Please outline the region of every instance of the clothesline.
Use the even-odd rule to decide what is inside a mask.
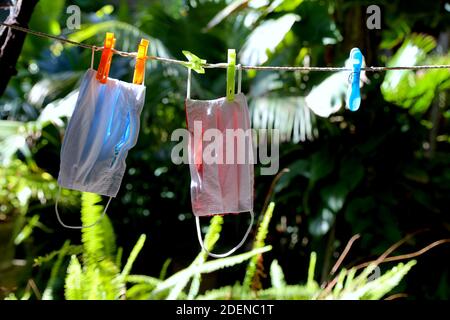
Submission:
[[[240,69],[247,70],[286,71],[331,72],[352,71],[352,68],[340,67],[316,67],[294,66],[261,66],[239,65]],[[103,50],[103,46],[98,46],[86,44],[74,41],[42,32],[15,25],[2,23],[0,25],[13,29],[41,37],[55,40],[94,51],[99,51]],[[420,65],[418,66],[406,66],[384,67],[378,67],[370,66],[362,67],[360,70],[372,72],[377,72],[393,70],[413,70],[436,69],[443,69],[450,68],[450,65]],[[185,65],[186,61],[149,55],[146,59],[181,65]],[[227,68],[228,64],[226,63],[206,63],[201,65],[204,68]],[[114,53],[124,57],[137,57],[137,52],[127,52],[113,49]]]

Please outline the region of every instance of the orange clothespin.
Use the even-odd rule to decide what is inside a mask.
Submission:
[[[96,77],[98,81],[102,83],[106,83],[109,73],[111,63],[112,59],[113,51],[116,39],[114,37],[114,33],[107,32],[106,35],[104,46],[102,54],[100,63],[98,68]]]
[[[134,72],[133,83],[136,84],[140,85],[144,83],[145,70],[147,55],[148,48],[150,41],[142,38],[139,46],[137,55],[135,68]]]

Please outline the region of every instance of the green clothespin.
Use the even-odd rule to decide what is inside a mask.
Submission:
[[[235,85],[236,63],[236,53],[235,49],[228,49],[228,57],[227,78],[227,94],[226,96],[228,101],[234,101],[235,93]]]
[[[191,69],[200,74],[204,74],[205,72],[203,66],[206,64],[207,60],[202,59],[190,52],[185,50],[181,52],[185,55],[188,60],[188,62],[183,62],[183,65]]]

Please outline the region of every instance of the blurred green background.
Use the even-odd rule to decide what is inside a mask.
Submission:
[[[243,72],[243,91],[248,98],[254,128],[281,130],[280,175],[263,177],[255,167],[255,207],[257,222],[240,256],[206,262],[197,241],[190,203],[188,165],[174,165],[169,157],[175,143],[170,141],[171,131],[185,126],[186,67],[149,61],[146,74],[147,93],[138,143],[128,154],[126,174],[117,198],[111,202],[107,218],[99,225],[83,232],[61,228],[54,215],[60,149],[65,128],[74,106],[81,77],[90,64],[91,51],[28,35],[17,65],[18,75],[12,78],[0,102],[0,297],[31,299],[86,299],[239,298],[300,299],[333,298],[378,299],[390,296],[411,299],[448,299],[450,295],[449,244],[442,243],[415,257],[417,265],[387,262],[355,274],[351,267],[376,258],[406,236],[410,235],[390,256],[413,253],[439,240],[450,238],[450,170],[449,101],[450,73],[448,69],[411,71],[366,72],[361,109],[353,113],[342,107],[348,81],[345,73]],[[450,37],[450,3],[443,1],[378,1],[248,0],[92,1],[39,0],[29,25],[34,30],[65,36],[72,40],[102,46],[106,31],[115,32],[117,50],[136,51],[140,38],[150,39],[149,54],[185,60],[184,49],[210,62],[226,62],[227,48],[237,48],[239,63],[257,65],[344,66],[352,47],[360,47],[368,66],[450,64],[448,45]],[[102,212],[102,201],[94,195],[63,191],[60,206],[67,223],[91,222]],[[213,218],[206,242],[215,251],[225,251],[244,233],[249,221],[246,215]],[[192,96],[203,100],[225,95],[225,69],[207,69],[205,74],[193,73]],[[115,55],[109,76],[131,82],[135,61]],[[73,4],[81,8],[81,30],[68,30],[66,8]],[[376,4],[381,8],[381,30],[367,28],[367,6]],[[352,235],[360,235],[336,273],[332,268]],[[369,282],[371,273],[381,272],[382,277]],[[7,16],[7,9],[1,10],[0,20]],[[95,56],[95,67],[100,59],[100,51]]]

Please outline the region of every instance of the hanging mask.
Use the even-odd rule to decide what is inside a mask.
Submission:
[[[249,112],[245,95],[240,92],[240,75],[238,82],[238,93],[232,100],[227,97],[214,100],[194,100],[190,98],[190,69],[188,75],[188,95],[185,103],[188,130],[190,134],[189,143],[189,161],[191,180],[191,197],[192,209],[196,219],[197,234],[201,246],[211,257],[225,257],[237,250],[245,241],[251,229],[254,220],[253,205],[253,190],[254,180],[253,157],[253,146],[250,122]],[[220,214],[238,213],[249,212],[251,216],[251,222],[244,237],[240,243],[228,252],[223,254],[217,254],[211,253],[205,248],[201,234],[199,217]]]
[[[81,83],[78,99],[72,116],[66,130],[62,146],[58,183],[60,187],[85,192],[95,193],[109,197],[109,201],[104,210],[102,218],[112,198],[117,196],[126,167],[125,161],[129,150],[136,144],[140,125],[140,116],[145,100],[145,86],[109,78],[104,84],[99,81],[97,72],[91,68],[85,74]],[[55,207],[58,219],[63,226],[75,229],[79,229],[84,227],[66,225],[60,220],[57,203]]]

